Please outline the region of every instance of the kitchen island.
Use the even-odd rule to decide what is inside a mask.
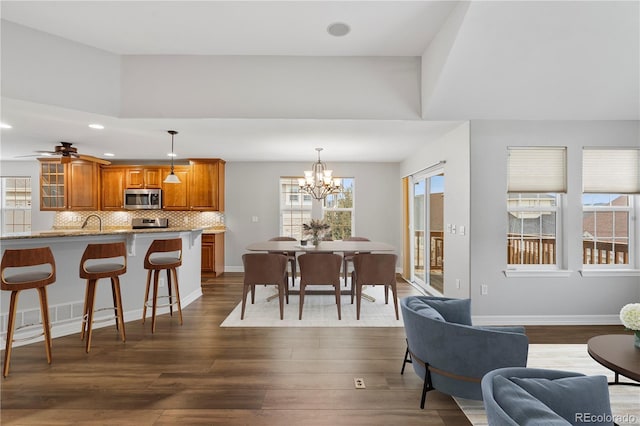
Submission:
[[[145,254],[152,241],[158,239],[182,238],[183,245],[183,264],[178,270],[178,275],[182,307],[186,306],[201,296],[201,237],[204,230],[208,233],[225,231],[199,228],[185,228],[146,229],[114,228],[102,230],[92,229],[57,229],[0,237],[2,255],[6,249],[16,249],[49,246],[55,258],[57,273],[56,282],[47,287],[50,315],[52,326],[52,337],[57,337],[80,332],[86,282],[79,278],[79,263],[86,246],[91,243],[104,243],[125,241],[127,249],[127,273],[120,277],[125,322],[141,320],[147,272],[143,266]],[[24,291],[20,294],[16,326],[39,322],[39,303],[36,291]],[[100,282],[97,287],[96,308],[112,306],[111,288],[108,278]],[[3,294],[0,303],[0,314],[3,339],[6,333],[7,316],[9,303],[8,294]],[[162,274],[159,292],[166,295],[166,275]],[[100,323],[96,321],[94,328],[114,325],[113,321]],[[109,315],[108,310],[97,314],[96,318]],[[168,308],[158,309],[158,314],[168,313]],[[158,324],[159,330],[163,327],[161,317]]]

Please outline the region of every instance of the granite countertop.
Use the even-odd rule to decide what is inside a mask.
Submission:
[[[43,231],[36,231],[6,235],[1,235],[0,240],[61,237],[113,235],[122,234],[153,233],[180,232],[202,231],[203,233],[210,234],[224,233],[227,230],[223,227],[177,227],[163,228],[133,229],[130,227],[106,227],[101,231],[95,228],[88,228],[84,229],[74,228],[60,228]]]

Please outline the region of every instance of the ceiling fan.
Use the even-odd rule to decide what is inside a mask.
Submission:
[[[47,156],[45,157],[59,156],[61,164],[71,162],[72,158],[77,158],[83,160],[95,162],[101,164],[107,165],[111,164],[110,162],[93,156],[80,154],[77,152],[77,148],[73,147],[71,142],[61,142],[55,146],[53,151],[35,151],[35,154],[19,156],[17,157],[34,157]]]

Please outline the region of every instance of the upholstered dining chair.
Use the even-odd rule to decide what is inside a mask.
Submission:
[[[244,268],[244,280],[241,313],[241,320],[244,319],[247,295],[249,290],[251,291],[251,303],[255,304],[255,285],[276,285],[278,289],[280,315],[280,319],[283,320],[284,310],[283,300],[286,296],[286,303],[289,303],[287,263],[287,256],[282,254],[270,253],[246,253],[242,257]]]
[[[308,285],[332,285],[334,288],[338,314],[338,319],[341,320],[340,285],[340,269],[342,261],[342,256],[331,253],[315,253],[313,254],[304,254],[298,257],[301,278],[300,284],[299,318],[301,321],[303,309],[305,293],[305,287]]]
[[[296,269],[296,257],[295,252],[291,253],[286,251],[269,251],[269,253],[285,255],[291,268],[291,272],[292,286],[295,286],[295,281],[297,273]],[[280,236],[276,237],[272,237],[269,241],[297,241],[296,238],[284,236]]]
[[[348,268],[349,263],[352,263],[354,255],[358,253],[371,253],[369,252],[343,252],[343,263],[344,279],[344,283],[345,287],[347,286]],[[363,237],[358,237],[354,236],[352,237],[344,238],[343,241],[370,241],[370,239]],[[353,286],[353,281],[352,284]]]
[[[394,254],[363,254],[355,254],[352,259],[354,266],[354,270],[352,274],[351,299],[352,305],[355,295],[357,310],[357,320],[361,319],[360,318],[362,291],[363,286],[368,285],[373,286],[377,284],[385,286],[385,304],[388,304],[389,288],[391,288],[394,305],[395,309],[396,319],[399,320],[399,312],[397,294],[395,266],[396,268],[397,256]]]

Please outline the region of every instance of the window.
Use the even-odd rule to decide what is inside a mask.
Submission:
[[[342,189],[339,193],[328,195],[324,202],[323,209],[325,221],[331,225],[331,233],[330,237],[335,240],[341,240],[352,236],[354,227],[354,178],[342,178]]]
[[[507,234],[507,263],[510,267],[546,269],[557,269],[562,263],[559,238],[560,233],[562,197],[566,190],[566,147],[510,147],[508,153]]]
[[[7,234],[25,232],[31,232],[31,177],[2,177],[0,180],[0,192],[2,195],[1,215],[2,229],[2,234]]]
[[[297,239],[304,238],[302,224],[310,222],[312,215],[312,206],[313,200],[311,196],[299,190],[298,177],[281,177],[280,182],[280,235],[293,237]],[[331,234],[326,236],[332,239],[343,239],[352,235],[354,216],[354,178],[342,178],[342,192],[327,196],[322,205],[324,218],[331,226]]]
[[[634,268],[634,220],[638,197],[636,194],[640,193],[640,149],[607,149],[585,148],[583,152],[583,222],[582,261],[584,265],[598,265],[597,268]]]
[[[312,199],[310,195],[306,194],[300,192],[297,177],[284,177],[280,179],[280,236],[292,236],[297,239],[302,239],[303,235],[302,223],[308,223],[311,219]]]

